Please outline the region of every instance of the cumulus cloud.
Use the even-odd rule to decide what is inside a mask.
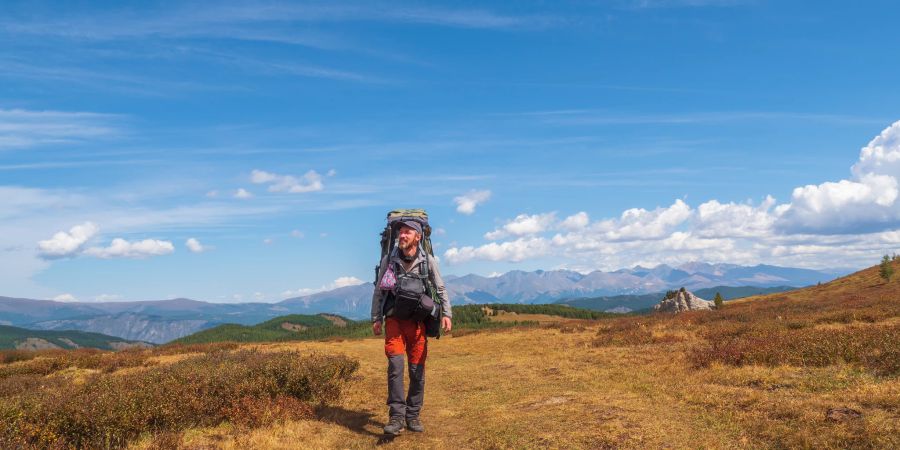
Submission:
[[[337,288],[358,285],[365,283],[364,281],[352,276],[344,276],[336,279],[333,283],[334,287]]]
[[[524,260],[547,255],[550,249],[549,242],[543,238],[537,237],[533,238],[520,238],[513,241],[498,243],[494,242],[477,247],[470,246],[449,248],[444,254],[444,258],[452,264],[464,262],[475,259],[494,261],[520,262]]]
[[[790,203],[782,207],[777,226],[785,232],[800,232],[820,234],[872,232],[887,230],[896,226],[900,220],[900,208],[898,182],[900,175],[900,120],[884,130],[865,147],[861,148],[859,160],[851,168],[852,178],[795,188]]]
[[[668,235],[691,216],[691,208],[679,198],[670,206],[666,208],[657,208],[651,211],[640,208],[634,208],[624,211],[618,219],[611,219],[597,223],[595,229],[604,234],[608,240],[635,240],[661,238]]]
[[[268,191],[273,192],[304,193],[324,190],[324,185],[322,182],[322,176],[314,170],[310,170],[303,175],[300,179],[290,175],[280,175],[260,170],[254,169],[251,173],[251,181],[256,184],[269,184]]]
[[[588,225],[589,221],[589,215],[583,211],[567,217],[560,225],[562,228],[570,230],[577,230],[582,229]]]
[[[789,202],[779,204],[774,197],[768,196],[760,202],[723,202],[713,199],[693,207],[679,198],[668,206],[653,209],[635,208],[626,210],[616,217],[592,221],[586,212],[578,212],[560,221],[552,213],[521,215],[483,236],[490,242],[480,245],[460,246],[454,243],[443,254],[450,265],[475,260],[516,262],[543,257],[559,257],[578,267],[612,270],[637,264],[649,266],[661,263],[675,264],[693,261],[727,262],[739,264],[773,263],[805,267],[845,267],[870,263],[878,256],[897,248],[900,241],[900,121],[888,127],[860,151],[859,159],[851,168],[852,178],[794,188]]]
[[[239,199],[248,199],[253,197],[252,193],[251,193],[243,188],[239,188],[234,192],[233,197]]]
[[[186,240],[185,245],[192,253],[201,253],[207,250],[197,239],[192,237]]]
[[[39,241],[38,246],[40,256],[45,259],[55,259],[75,256],[80,252],[87,241],[96,235],[99,231],[99,226],[91,222],[86,222],[82,224],[74,226],[68,232],[62,231],[55,233],[50,239]]]
[[[477,206],[489,200],[491,196],[491,191],[487,190],[472,190],[465,194],[454,198],[454,202],[457,206],[457,212],[467,215],[472,215],[475,211]]]
[[[543,232],[553,226],[556,221],[555,213],[536,214],[534,215],[520,214],[500,228],[485,234],[484,237],[489,240],[495,240],[504,238],[508,236],[520,236],[531,235]]]
[[[174,246],[171,241],[167,241],[152,239],[147,239],[139,241],[130,241],[120,238],[114,238],[108,247],[92,247],[84,250],[84,254],[104,259],[117,258],[133,258],[138,259],[155,256],[170,254],[174,252]]]
[[[142,258],[168,254],[174,252],[174,245],[168,241],[149,239],[131,242],[121,238],[114,238],[108,247],[88,247],[84,245],[99,232],[100,227],[92,222],[86,222],[83,224],[74,226],[68,232],[62,231],[56,233],[49,239],[38,242],[39,255],[45,259],[54,259],[84,255],[107,259],[112,258]]]
[[[55,296],[52,300],[60,302],[77,302],[78,300],[76,297],[69,293],[66,293]]]
[[[305,234],[301,231],[296,229],[291,231],[291,236],[296,238],[301,239],[305,237]]]

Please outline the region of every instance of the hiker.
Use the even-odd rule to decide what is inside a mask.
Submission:
[[[387,381],[388,389],[389,422],[384,428],[384,434],[397,435],[406,428],[414,432],[423,432],[424,428],[419,417],[424,399],[424,373],[427,350],[426,321],[430,320],[448,333],[452,327],[450,303],[435,258],[423,250],[420,244],[423,234],[422,224],[414,220],[404,220],[399,224],[397,244],[382,260],[378,270],[372,303],[373,334],[378,335],[385,331],[385,353],[388,359]],[[434,310],[439,317],[429,317],[423,320],[409,314],[409,291],[428,292],[427,282],[430,282],[440,306]],[[408,392],[404,401],[404,353],[407,359],[410,382]],[[423,270],[427,271],[427,277],[421,277]]]

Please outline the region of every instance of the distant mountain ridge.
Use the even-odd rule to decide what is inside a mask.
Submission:
[[[647,309],[658,303],[667,293],[663,291],[645,294],[609,296],[563,299],[556,302],[576,307],[599,311],[625,313]],[[797,287],[789,286],[759,287],[747,286],[719,286],[715,287],[700,289],[693,293],[703,298],[714,298],[717,293],[722,295],[723,299],[728,300],[752,296],[783,292],[797,289]]]
[[[275,303],[245,303],[233,304],[211,303],[183,298],[155,301],[89,303],[23,299],[0,297],[0,324],[37,329],[70,329],[106,333],[124,338],[162,343],[225,323],[250,325],[288,314],[336,313],[352,319],[369,318],[373,286],[371,282],[288,299]],[[682,287],[693,290],[719,286],[771,287],[776,286],[803,286],[829,281],[842,272],[791,268],[763,265],[749,267],[730,264],[711,264],[696,262],[675,266],[661,265],[651,268],[637,267],[609,272],[596,271],[586,274],[569,270],[539,270],[531,272],[516,270],[494,277],[471,275],[446,277],[447,289],[454,305],[478,303],[552,303],[563,299],[652,294]],[[610,305],[610,309],[620,306],[634,309],[632,304]]]
[[[472,274],[458,277],[448,276],[445,280],[452,304],[489,303],[552,303],[563,299],[652,294],[682,287],[692,290],[716,287],[765,287],[786,286],[799,287],[829,281],[846,272],[791,268],[767,265],[747,266],[693,262],[674,267],[662,264],[653,268],[637,267],[610,272],[596,271],[585,274],[569,270],[539,270],[531,272],[514,270],[493,278]],[[279,303],[295,311],[297,307],[304,313],[335,312],[354,318],[368,317],[373,286],[368,283],[285,300]],[[648,307],[658,302],[658,298],[643,307]]]

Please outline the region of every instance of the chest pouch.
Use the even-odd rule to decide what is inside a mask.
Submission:
[[[396,300],[394,315],[398,318],[408,320],[424,321],[432,317],[437,317],[440,313],[434,301],[427,291],[424,277],[417,274],[404,273],[398,276],[394,291],[395,302]]]

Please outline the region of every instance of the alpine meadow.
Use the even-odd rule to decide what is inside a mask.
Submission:
[[[8,0],[0,9],[0,449],[727,449],[900,449],[900,92],[897,87],[900,3],[878,0],[851,3],[759,0],[449,1],[206,0],[129,2]]]

